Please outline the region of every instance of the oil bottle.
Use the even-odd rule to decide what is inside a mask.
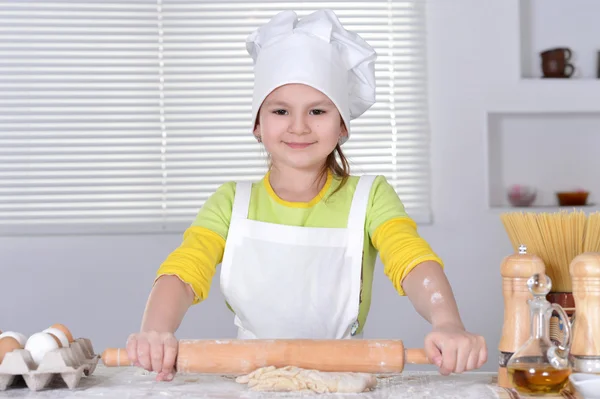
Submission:
[[[572,370],[569,360],[569,351],[572,337],[570,321],[564,309],[558,304],[552,304],[545,299],[552,286],[551,280],[546,274],[535,274],[527,280],[527,286],[534,298],[528,301],[531,319],[530,338],[512,355],[507,364],[509,378],[514,388],[519,392],[530,395],[557,394],[566,386]],[[565,326],[564,342],[556,345],[550,340],[550,321],[553,311],[557,311]]]

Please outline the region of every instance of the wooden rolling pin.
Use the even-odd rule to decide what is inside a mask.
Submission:
[[[279,367],[292,366],[323,371],[381,373],[400,373],[406,364],[430,364],[424,349],[405,349],[402,340],[311,340],[307,339],[287,340],[180,340],[176,362],[177,373],[236,374],[246,374],[266,365]],[[109,348],[102,353],[102,362],[109,367],[132,366],[125,349]]]

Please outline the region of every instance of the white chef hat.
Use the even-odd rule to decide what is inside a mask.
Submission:
[[[319,10],[299,20],[294,11],[284,11],[276,15],[267,23],[250,34],[246,41],[246,47],[254,62],[254,89],[252,107],[252,129],[254,127],[259,109],[266,97],[276,88],[286,84],[299,83],[308,85],[326,94],[337,107],[350,135],[350,121],[360,116],[375,103],[375,82],[374,65],[377,55],[374,49],[357,34],[344,28],[332,10]],[[344,143],[347,138],[342,138],[340,144]]]

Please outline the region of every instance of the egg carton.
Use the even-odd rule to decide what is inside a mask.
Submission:
[[[62,379],[69,389],[77,387],[82,377],[91,375],[97,366],[100,356],[95,354],[90,339],[80,338],[73,341],[68,348],[61,348],[53,350],[45,354],[40,364],[36,366],[29,351],[24,349],[18,349],[6,354],[0,366],[0,392],[12,386],[16,386],[21,377],[31,391],[38,391],[47,387],[54,378]]]

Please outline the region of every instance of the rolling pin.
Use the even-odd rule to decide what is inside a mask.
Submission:
[[[178,353],[175,366],[178,373],[229,374],[247,374],[261,367],[271,366],[280,367],[291,366],[322,371],[380,373],[400,373],[406,364],[430,364],[424,349],[405,349],[402,340],[353,340],[349,339],[337,340],[281,339],[276,340],[264,339],[238,340],[184,340],[179,341]],[[125,349],[107,348],[101,356],[104,366],[111,367],[132,366]]]

